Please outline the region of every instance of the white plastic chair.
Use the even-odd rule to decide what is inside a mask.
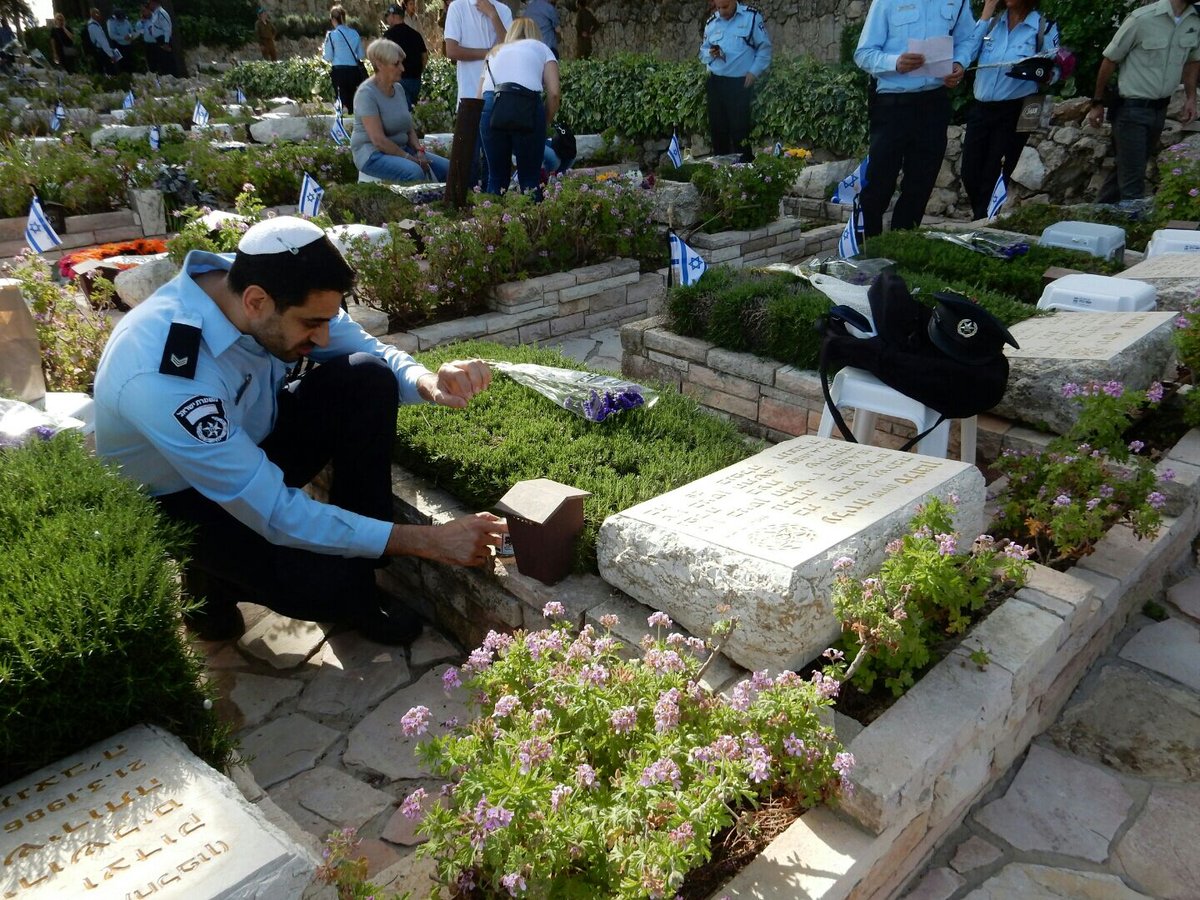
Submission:
[[[851,408],[855,411],[851,430],[858,443],[871,444],[877,415],[881,414],[911,422],[918,434],[932,427],[939,417],[938,412],[888,386],[868,371],[846,366],[837,373],[830,388],[830,394],[839,409]],[[945,459],[948,452],[950,419],[947,419],[918,442],[916,452]],[[975,465],[977,434],[977,416],[960,419],[960,458],[965,462]],[[817,433],[821,437],[831,437],[835,423],[831,410],[826,404]]]

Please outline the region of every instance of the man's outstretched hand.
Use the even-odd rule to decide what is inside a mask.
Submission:
[[[410,555],[445,563],[464,566],[480,566],[490,561],[509,528],[504,520],[490,513],[482,512],[458,518],[445,524],[426,526],[394,524],[385,554],[389,556]]]
[[[473,397],[487,388],[491,381],[491,373],[489,368],[481,359],[457,360],[444,363],[437,372],[423,376],[418,383],[418,392],[428,401],[452,408],[464,408]]]

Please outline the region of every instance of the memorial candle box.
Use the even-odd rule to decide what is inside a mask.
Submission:
[[[1043,232],[1038,242],[1042,246],[1062,248],[1080,251],[1102,258],[1123,262],[1126,238],[1124,230],[1117,226],[1089,222],[1065,221],[1048,226]]]
[[[1157,305],[1157,293],[1154,286],[1141,281],[1100,275],[1079,273],[1066,275],[1053,281],[1046,286],[1037,305],[1037,309],[1095,312],[1144,312],[1154,310]]]
[[[1200,252],[1200,231],[1195,230],[1169,229],[1155,230],[1147,247],[1145,255],[1147,259],[1164,253],[1195,253]]]

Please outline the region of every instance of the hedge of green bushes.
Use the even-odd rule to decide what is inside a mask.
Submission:
[[[227,729],[205,705],[212,692],[202,681],[203,661],[181,632],[177,569],[168,554],[180,550],[183,536],[159,518],[152,500],[87,453],[77,435],[65,434],[21,448],[0,450],[0,628],[0,785],[139,723],[156,724],[180,736],[195,753],[216,767],[225,766],[232,746]]]
[[[592,492],[585,502],[585,530],[576,547],[575,571],[596,572],[595,537],[605,517],[695,480],[745,458],[753,452],[731,423],[700,413],[694,400],[664,388],[656,405],[622,412],[601,423],[589,422],[531,390],[497,374],[489,390],[474,398],[464,411],[426,405],[400,408],[395,458],[399,464],[447,490],[474,509],[489,510],[516,481],[545,477]],[[580,369],[579,365],[552,350],[471,342],[417,354],[430,369],[454,358],[476,357]]]

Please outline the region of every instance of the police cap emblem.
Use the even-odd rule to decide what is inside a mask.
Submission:
[[[196,396],[183,403],[174,411],[174,415],[185,430],[200,442],[211,444],[225,441],[229,434],[229,425],[221,399],[208,396]]]

